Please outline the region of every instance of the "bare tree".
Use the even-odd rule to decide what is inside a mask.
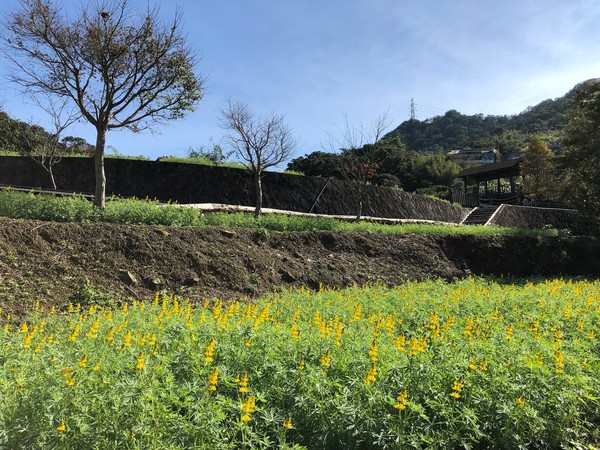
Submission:
[[[54,173],[54,166],[59,163],[66,152],[66,148],[65,144],[61,142],[61,136],[64,131],[81,117],[78,111],[73,109],[69,109],[67,99],[61,99],[58,103],[50,98],[46,104],[42,103],[39,98],[34,99],[38,105],[49,117],[52,123],[52,128],[51,133],[46,132],[44,129],[38,126],[32,125],[32,133],[24,135],[25,153],[33,159],[45,169],[48,173],[54,190],[57,189]]]
[[[257,116],[242,102],[230,100],[225,107],[221,108],[220,112],[222,129],[229,131],[224,141],[239,159],[246,164],[253,177],[255,196],[255,217],[259,218],[262,208],[262,175],[265,170],[285,162],[292,154],[296,144],[293,138],[291,129],[286,126],[282,115],[272,114],[266,117]]]
[[[367,190],[366,186],[372,183],[380,164],[378,151],[382,139],[390,124],[387,111],[367,125],[361,123],[357,125],[351,125],[346,115],[343,127],[338,127],[337,133],[328,133],[328,140],[325,148],[330,151],[339,152],[339,171],[344,178],[357,183],[356,221],[360,222],[362,215],[364,198]]]
[[[53,0],[20,0],[20,8],[7,17],[0,37],[4,44],[4,52],[16,68],[9,78],[31,95],[45,94],[72,101],[83,117],[96,128],[95,163],[96,184],[94,204],[103,209],[105,205],[105,188],[104,155],[108,130],[123,128],[136,132],[151,128],[154,124],[183,117],[201,99],[203,80],[193,71],[197,60],[187,45],[181,31],[181,11],[167,24],[160,22],[158,8],[138,12],[132,9],[131,0],[99,0],[81,8],[74,14]]]

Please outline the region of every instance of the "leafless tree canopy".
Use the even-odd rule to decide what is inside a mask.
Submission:
[[[196,57],[186,45],[184,37],[181,33],[181,13],[176,14],[171,22],[164,24],[160,21],[158,9],[149,9],[143,12],[134,11],[130,0],[99,0],[73,13],[52,0],[21,0],[20,8],[8,16],[1,35],[5,55],[12,61],[15,69],[9,77],[30,95],[47,94],[69,99],[77,106],[83,118],[97,128],[96,157],[97,197],[105,193],[98,188],[99,167],[102,163],[107,130],[121,128],[138,131],[150,128],[155,123],[182,117],[202,97],[202,79],[194,73]]]
[[[245,103],[230,100],[226,106],[220,110],[222,128],[228,132],[225,138],[226,145],[234,152],[236,156],[248,166],[249,171],[253,174],[256,203],[255,204],[255,218],[260,216],[262,205],[262,174],[265,169],[276,166],[288,160],[292,154],[296,144],[293,138],[291,130],[285,125],[283,116],[274,114],[267,117],[257,117]]]
[[[291,129],[286,126],[283,115],[273,115],[266,117],[257,117],[246,104],[236,101],[229,101],[227,105],[220,110],[222,128],[228,131],[225,139],[227,144],[243,162],[247,164],[252,172],[261,172],[268,168],[276,166],[286,161],[292,154],[296,144],[293,138]]]
[[[358,201],[356,215],[356,220],[360,221],[362,216],[363,200],[366,185],[371,183],[379,167],[378,150],[385,133],[390,124],[387,112],[367,125],[361,123],[356,126],[351,125],[346,115],[344,125],[338,128],[337,133],[328,133],[328,143],[323,147],[332,152],[340,152],[338,171],[347,179],[358,183]]]
[[[47,133],[42,128],[32,124],[32,129],[36,132],[24,136],[25,141],[25,153],[41,165],[49,174],[53,188],[57,189],[56,183],[53,170],[55,165],[59,163],[66,152],[66,146],[61,142],[61,138],[64,131],[80,118],[79,112],[70,107],[67,99],[63,99],[56,101],[51,98],[44,103],[39,96],[34,99],[38,105],[49,117],[52,123],[52,133]]]
[[[380,141],[389,127],[391,123],[388,116],[388,111],[367,124],[361,122],[353,126],[347,116],[344,116],[344,122],[342,126],[338,126],[336,132],[328,133],[326,142],[322,143],[323,151],[334,152],[358,149],[368,145],[373,145]]]

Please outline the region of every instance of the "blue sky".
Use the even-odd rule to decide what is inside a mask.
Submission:
[[[424,119],[454,109],[466,114],[515,114],[546,99],[562,96],[578,82],[600,76],[600,0],[306,0],[177,0],[161,2],[161,14],[170,18],[178,6],[184,11],[184,28],[190,44],[202,56],[198,69],[207,76],[205,97],[187,118],[161,126],[153,133],[109,132],[107,143],[122,153],[153,158],[164,155],[184,156],[189,148],[220,142],[223,135],[218,119],[218,110],[229,98],[244,101],[259,114],[283,113],[298,142],[296,157],[322,148],[329,133],[335,133],[347,117],[352,124],[368,123],[387,111],[394,127],[409,118],[411,97],[415,101],[417,119]],[[13,117],[46,125],[45,117],[2,78],[0,82],[0,106]],[[70,132],[94,142],[94,129],[87,124],[79,124]],[[18,7],[18,0],[3,0],[0,9],[4,14]],[[78,6],[86,0],[61,0],[68,7]],[[6,74],[8,62],[0,59],[0,74]],[[132,0],[143,8],[148,0]]]

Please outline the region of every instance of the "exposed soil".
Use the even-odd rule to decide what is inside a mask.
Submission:
[[[501,237],[350,234],[334,232],[280,233],[241,229],[205,228],[175,228],[105,224],[80,224],[0,219],[0,302],[3,312],[18,316],[38,300],[43,304],[63,307],[69,303],[109,302],[132,298],[151,298],[156,291],[163,290],[195,299],[217,296],[223,298],[255,297],[281,286],[346,286],[380,280],[390,285],[427,277],[450,279],[472,274],[531,276],[536,275],[600,275],[600,240],[596,238],[517,238]]]

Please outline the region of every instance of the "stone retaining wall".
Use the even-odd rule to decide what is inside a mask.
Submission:
[[[254,195],[251,175],[242,169],[167,162],[118,159],[107,159],[105,163],[107,178],[106,194],[126,197],[151,198],[182,203],[218,203],[234,205],[254,206]],[[356,213],[358,201],[358,186],[354,183],[337,180],[269,172],[264,175],[264,207],[305,212],[325,214],[352,215]],[[405,219],[419,219],[458,223],[469,211],[462,207],[408,192],[369,185],[363,203],[363,215]],[[38,164],[28,157],[0,157],[0,184],[19,186],[51,188],[49,174]],[[64,158],[54,169],[58,189],[69,192],[90,193],[94,192],[94,166],[92,158]]]
[[[558,229],[568,229],[574,234],[579,235],[594,234],[598,232],[597,226],[588,220],[577,210],[533,207],[529,207],[510,205],[502,205],[491,220],[490,224],[512,227],[529,228],[543,228],[547,226]]]

